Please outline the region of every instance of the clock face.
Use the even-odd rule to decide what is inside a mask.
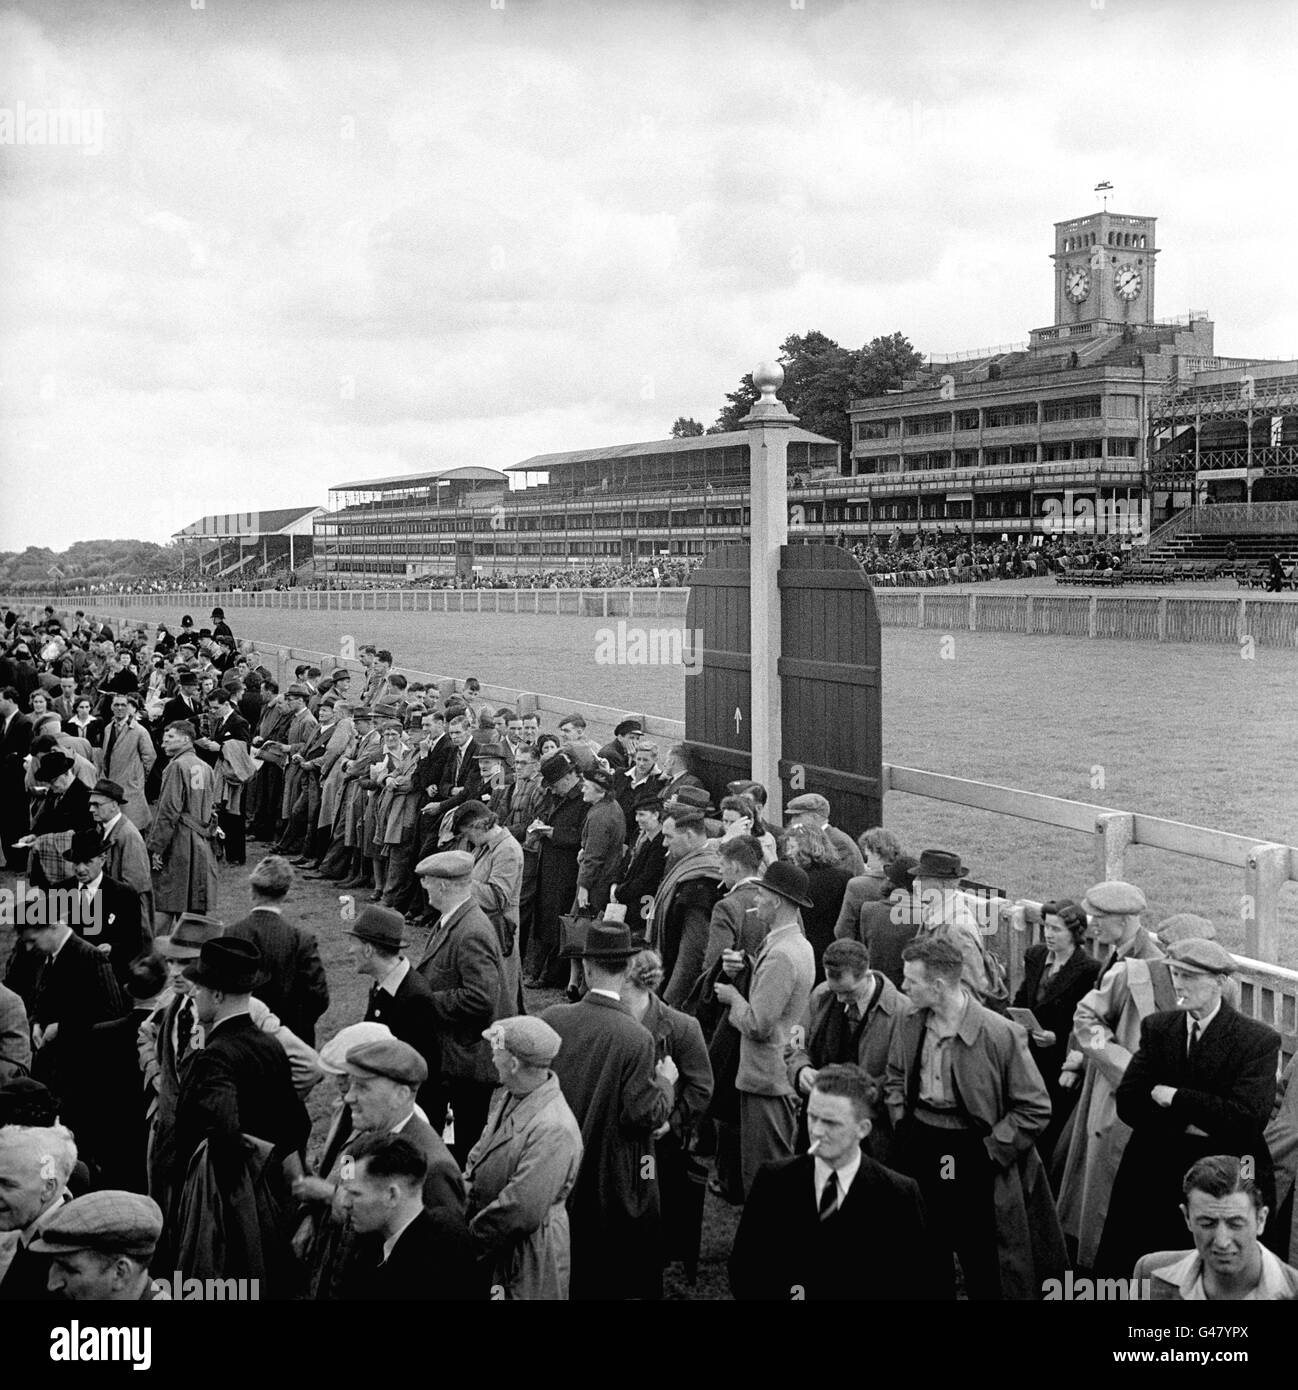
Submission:
[[[1143,283],[1141,274],[1137,268],[1128,263],[1118,267],[1114,274],[1114,287],[1118,295],[1124,300],[1131,301],[1139,295]]]
[[[1065,280],[1065,288],[1068,299],[1076,304],[1083,302],[1089,295],[1091,284],[1089,273],[1084,268],[1071,268],[1066,271]]]

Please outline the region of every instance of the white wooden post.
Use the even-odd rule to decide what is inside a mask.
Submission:
[[[780,594],[778,584],[781,548],[788,540],[788,504],[787,459],[788,432],[798,421],[774,395],[785,379],[779,363],[761,363],[753,370],[752,380],[762,396],[741,423],[749,432],[750,464],[750,577],[752,778],[767,788],[767,818],[778,824],[782,818],[782,789],[779,770],[782,751],[782,704],[778,666],[782,650]]]

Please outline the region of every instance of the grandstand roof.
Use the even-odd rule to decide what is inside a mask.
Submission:
[[[381,490],[387,488],[428,485],[441,481],[459,480],[472,481],[497,481],[503,483],[507,481],[504,474],[498,470],[478,465],[464,465],[414,473],[366,479],[330,485],[329,491]]]
[[[509,466],[505,472],[547,472],[573,464],[681,452],[694,452],[699,450],[747,447],[750,434],[745,430],[682,438],[676,438],[585,450],[579,450],[533,456],[520,463]],[[787,432],[787,438],[792,442],[836,444],[834,440],[792,426]]]
[[[283,534],[314,515],[326,511],[322,506],[301,506],[256,512],[207,515],[173,533],[172,539],[197,536],[268,536]]]

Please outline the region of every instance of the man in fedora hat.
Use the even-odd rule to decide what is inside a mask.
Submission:
[[[815,975],[814,951],[803,933],[799,908],[810,908],[807,874],[797,866],[779,859],[768,866],[754,894],[754,906],[768,929],[756,956],[747,999],[731,983],[717,983],[714,996],[729,1012],[729,1022],[741,1035],[738,1071],[735,1084],[739,1099],[740,1154],[743,1190],[746,1196],[762,1163],[793,1156],[797,1127],[798,1105],[796,1090],[788,1079],[784,1059],[793,1028],[806,1014]],[[746,960],[741,951],[729,949],[722,952],[723,971],[732,977],[740,972]]]
[[[1101,1275],[1127,1275],[1138,1258],[1151,1251],[1175,1248],[1183,1223],[1180,1210],[1182,1176],[1196,1161],[1210,1155],[1249,1156],[1264,1205],[1272,1206],[1272,1165],[1264,1134],[1274,1103],[1281,1036],[1267,1024],[1240,1014],[1222,994],[1227,981],[1237,970],[1235,959],[1214,940],[1186,938],[1169,947],[1171,977],[1178,994],[1176,1008],[1151,1014],[1143,1020],[1138,1048],[1116,1092],[1117,1113],[1132,1131],[1117,1174],[1095,1266]]]
[[[920,924],[917,938],[938,937],[951,941],[960,951],[964,962],[964,982],[980,1001],[987,1002],[997,999],[1004,1004],[1004,980],[994,974],[995,966],[989,961],[972,898],[960,889],[960,883],[969,871],[957,853],[936,849],[924,849],[914,870],[914,891],[920,906]]]
[[[481,1032],[498,1018],[509,1016],[516,1007],[516,994],[511,996],[498,932],[475,899],[472,875],[474,862],[472,854],[456,850],[430,855],[415,867],[437,921],[417,969],[432,992],[438,1024],[444,1099],[428,1116],[436,1129],[441,1129],[448,1104],[454,1115],[455,1139],[451,1149],[462,1163],[481,1133],[496,1081],[490,1050]]]
[[[312,1123],[293,1085],[290,1063],[282,1043],[255,1025],[250,1014],[251,994],[262,972],[262,954],[252,942],[218,937],[202,944],[198,958],[181,972],[194,987],[195,1015],[204,1032],[204,1046],[193,1053],[181,1074],[176,1116],[176,1183],[182,1184],[194,1151],[206,1139],[217,1174],[233,1175],[242,1157],[242,1135],[247,1134],[270,1143],[280,1161],[304,1148]]]
[[[526,843],[538,846],[537,881],[533,934],[529,949],[528,974],[534,985],[562,984],[559,972],[564,963],[558,960],[560,916],[569,912],[575,898],[579,870],[578,861],[582,827],[589,808],[581,792],[581,775],[567,753],[557,752],[542,761],[540,774],[547,793],[535,818],[526,828]]]
[[[91,814],[105,845],[105,872],[109,877],[127,885],[139,899],[141,924],[151,938],[153,930],[153,888],[149,854],[140,831],[124,811],[126,797],[123,787],[109,779],[100,778],[90,790]]]
[[[34,790],[43,800],[33,820],[31,834],[38,842],[43,837],[91,827],[93,820],[90,811],[88,786],[76,776],[72,759],[60,750],[45,752],[33,768]],[[33,858],[31,878],[39,886],[47,886],[50,881],[59,877],[59,873],[47,866],[48,854],[39,852]]]
[[[430,987],[401,952],[408,944],[404,919],[398,911],[377,906],[367,906],[343,930],[348,939],[348,956],[358,974],[371,979],[364,1021],[385,1023],[394,1036],[412,1046],[424,1060],[428,1075],[418,1088],[417,1101],[426,1113],[434,1112],[441,1099],[441,1052],[439,1040],[439,1019]]]
[[[656,1063],[653,1036],[632,1017],[619,995],[630,958],[638,951],[625,924],[592,922],[580,955],[588,991],[579,1003],[552,1006],[541,1015],[562,1040],[552,1064],[562,1092],[580,1126],[585,1157],[568,1201],[572,1248],[572,1300],[618,1300],[661,1297],[660,1208],[652,1139],[668,1121],[679,1071],[670,1057]]]
[[[63,856],[72,870],[72,875],[57,884],[70,908],[69,923],[78,935],[108,955],[114,973],[120,983],[126,985],[130,964],[145,948],[147,941],[141,922],[139,898],[128,886],[109,877],[105,871],[108,847],[96,827],[75,832]]]

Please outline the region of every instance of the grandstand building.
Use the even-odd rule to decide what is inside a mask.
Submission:
[[[1052,322],[1018,345],[933,358],[897,391],[849,403],[852,443],[847,459],[834,441],[794,427],[788,438],[791,538],[876,543],[938,532],[989,541],[1041,536],[1076,517],[1069,529],[1086,531],[1100,518],[1123,518],[1131,540],[1199,505],[1298,499],[1298,364],[1216,356],[1213,323],[1203,311],[1164,321],[1155,318],[1156,219],[1103,210],[1054,225]],[[748,534],[749,436],[737,432],[535,456],[502,471],[473,466],[335,485],[328,514],[315,520],[322,574],[342,582],[521,573],[696,560],[718,543]]]
[[[1242,373],[1275,365],[1214,356],[1214,325],[1204,312],[1162,322],[1154,317],[1155,218],[1103,211],[1054,225],[1054,323],[1031,331],[1027,344],[930,360],[922,374],[895,393],[853,402],[851,474],[865,481],[861,499],[873,519],[907,531],[960,528],[965,534],[1022,535],[1055,529],[1061,515],[1136,515],[1148,501],[1156,518],[1194,501],[1186,479],[1165,477],[1164,454],[1190,448],[1182,429],[1169,441],[1167,424],[1154,425],[1154,402],[1161,410],[1201,379],[1238,379]],[[1162,495],[1149,485],[1151,471],[1162,479]]]
[[[303,566],[309,566],[313,557],[315,519],[326,512],[322,506],[306,506],[255,512],[205,516],[174,533],[172,539],[180,543],[183,571],[197,583],[218,582],[234,587],[246,582],[286,579]]]
[[[321,570],[341,581],[480,573],[514,573],[702,557],[712,545],[744,535],[748,526],[749,448],[745,431],[533,456],[503,472],[472,466],[331,487],[331,509],[315,523],[321,542]],[[788,453],[790,478],[808,485],[841,478],[837,442],[796,428],[791,430]],[[524,487],[509,490],[510,474],[519,475]]]

